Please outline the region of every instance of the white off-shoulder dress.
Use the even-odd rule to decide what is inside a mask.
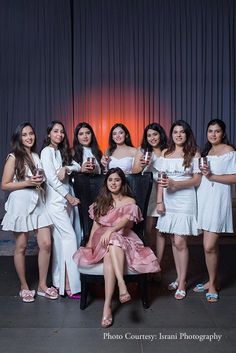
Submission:
[[[109,169],[118,167],[122,169],[125,174],[129,174],[133,172],[132,171],[134,161],[134,157],[128,157],[118,158],[111,156],[109,161],[108,166]]]
[[[181,235],[197,235],[199,234],[197,222],[197,209],[196,192],[195,187],[191,187],[172,192],[168,189],[163,189],[163,199],[166,211],[164,215],[159,216],[156,228],[162,233]],[[166,172],[169,178],[178,181],[185,180],[191,178],[194,173],[199,173],[198,164],[198,159],[194,158],[189,168],[185,168],[183,165],[183,158],[168,158],[160,157],[160,162],[161,164],[160,169]]]
[[[5,205],[6,213],[2,221],[2,229],[6,231],[21,232],[27,232],[51,225],[52,222],[46,209],[44,202],[44,194],[42,190],[33,187],[29,187],[10,192],[9,196]],[[32,157],[34,161],[35,166],[41,167],[41,162],[38,155],[36,153],[32,153]],[[31,171],[27,165],[25,165],[25,178],[30,178],[32,175]],[[8,158],[15,158],[14,154],[9,154]],[[18,182],[15,175],[12,182]]]
[[[201,183],[197,190],[198,210],[198,227],[203,230],[219,233],[233,233],[232,205],[231,192],[231,186],[229,185],[210,181],[203,175]],[[236,172],[236,152],[232,151],[220,156],[207,156],[209,163],[211,172],[216,175],[235,174]]]

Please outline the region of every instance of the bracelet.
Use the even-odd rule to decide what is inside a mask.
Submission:
[[[161,202],[157,202],[156,204],[162,204],[163,202],[162,200]]]

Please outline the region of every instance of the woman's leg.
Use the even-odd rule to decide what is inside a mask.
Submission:
[[[217,293],[217,274],[218,270],[219,252],[218,244],[219,234],[215,233],[212,232],[204,231],[204,237],[203,242],[205,255],[205,259],[208,272],[209,276],[209,284],[208,288],[210,293]],[[207,284],[205,284],[205,287],[207,287]]]
[[[112,297],[114,292],[116,280],[115,273],[113,269],[112,261],[111,260],[110,253],[108,252],[105,256],[103,260],[104,271],[105,289],[105,299],[103,311],[103,318],[107,318],[111,317],[111,309]]]
[[[125,255],[123,249],[117,246],[111,245],[109,247],[109,251],[113,269],[118,283],[119,290],[120,296],[128,294],[127,293],[127,288],[124,279],[123,274],[124,276],[124,265]]]
[[[42,291],[46,292],[48,288],[47,285],[47,277],[49,264],[50,260],[51,250],[51,239],[50,228],[48,227],[44,227],[37,230],[37,239],[39,250],[38,258],[39,276],[39,289],[44,290]]]
[[[180,273],[179,261],[178,256],[178,252],[176,248],[175,242],[175,238],[174,235],[171,235],[172,250],[175,264],[176,270],[177,275],[175,281],[173,282],[179,283]],[[173,289],[175,289],[174,287]]]
[[[25,253],[27,245],[28,239],[28,233],[18,233],[14,232],[15,238],[15,239],[14,262],[17,274],[19,278],[20,282],[21,290],[25,289],[27,290],[29,289],[28,285],[26,281],[25,270]]]
[[[188,264],[189,257],[189,253],[187,243],[187,237],[185,236],[174,235],[174,240],[176,255],[176,270],[179,271],[178,276],[178,289],[181,290],[185,290],[186,286],[186,280]]]

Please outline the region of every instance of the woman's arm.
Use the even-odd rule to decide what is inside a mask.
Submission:
[[[179,181],[174,180],[170,178],[167,179],[167,188],[169,188],[175,191],[183,189],[192,187],[196,187],[200,185],[201,179],[201,174],[192,174],[194,175],[190,178],[185,180]]]
[[[139,148],[136,153],[133,166],[132,170],[132,174],[133,172],[134,174],[142,172],[146,165],[144,160],[143,158],[143,154],[140,148]]]
[[[3,173],[1,186],[3,191],[13,191],[18,190],[29,187],[33,187],[40,186],[42,182],[42,176],[33,176],[23,181],[18,181],[14,182],[13,180],[15,172],[15,158],[11,155],[10,155],[7,160],[5,164]]]
[[[216,182],[229,185],[230,184],[235,184],[236,182],[236,174],[229,174],[219,175],[208,173],[210,174],[206,174],[208,175],[202,174],[206,176],[209,181]]]
[[[129,219],[126,215],[122,217],[118,224],[112,227],[109,227],[106,231],[102,236],[100,240],[100,242],[103,246],[107,246],[108,244],[112,233],[120,230],[125,227],[128,224],[129,220]]]

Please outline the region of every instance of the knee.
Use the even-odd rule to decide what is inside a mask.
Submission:
[[[182,251],[187,249],[187,245],[186,241],[181,238],[179,239],[175,239],[174,244],[174,245],[177,250],[178,251]]]
[[[14,254],[17,255],[25,255],[26,250],[27,246],[27,244],[20,244],[22,245],[18,245],[15,247]]]
[[[39,243],[41,244],[38,244],[39,248],[39,250],[46,251],[46,252],[50,252],[51,250],[51,240],[47,239],[49,240],[45,240]]]
[[[209,244],[204,244],[204,248],[205,254],[213,254],[217,252],[217,247],[213,245]]]

